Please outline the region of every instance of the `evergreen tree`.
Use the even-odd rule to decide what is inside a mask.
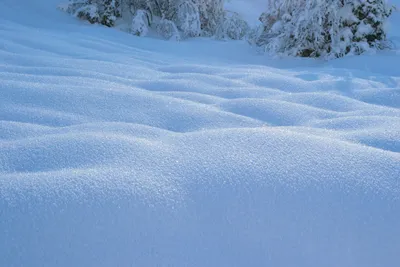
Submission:
[[[191,37],[199,36],[201,33],[201,28],[200,15],[198,7],[195,2],[186,0],[181,0],[177,6],[175,14],[172,19],[174,20],[178,28],[182,31],[184,36]]]
[[[131,29],[130,29],[132,34],[139,36],[146,36],[149,30],[149,28],[151,24],[151,17],[149,13],[147,11],[139,9],[135,13],[132,19]]]
[[[82,19],[88,20],[91,23],[99,23],[110,27],[114,26],[118,18],[122,17],[122,14],[127,14],[131,17],[123,17],[132,21],[131,28],[132,33],[139,36],[143,36],[147,34],[149,30],[153,29],[167,39],[175,39],[200,36],[212,36],[216,34],[218,38],[224,39],[228,38],[237,39],[241,39],[246,33],[248,29],[248,25],[235,14],[226,13],[223,8],[224,6],[224,0],[70,0],[68,12]],[[123,12],[124,8],[131,12]]]
[[[120,0],[102,0],[97,4],[100,5],[103,9],[101,15],[101,19],[100,23],[109,27],[115,26],[115,22],[117,18],[121,16],[120,4]]]
[[[372,48],[381,49],[385,47],[386,35],[384,29],[385,22],[391,13],[391,8],[387,5],[385,0],[270,0],[267,12],[263,13],[260,19],[263,24],[262,28],[256,35],[252,42],[265,47],[266,51],[294,56],[313,57],[318,57],[322,56],[328,58],[340,57],[350,53],[355,54],[360,54]]]
[[[250,32],[250,28],[247,22],[242,19],[237,13],[224,11],[224,16],[221,23],[218,25],[216,33],[216,37],[219,39],[228,39],[239,40],[244,38]]]
[[[67,11],[77,17],[88,21],[93,24],[96,23],[100,23],[109,27],[114,26],[117,18],[121,16],[120,4],[120,0],[70,0],[70,2]]]

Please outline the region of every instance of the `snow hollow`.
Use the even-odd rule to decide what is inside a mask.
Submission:
[[[330,61],[295,59],[273,59],[259,54],[244,41],[223,42],[205,38],[176,42],[137,37],[109,28],[86,24],[56,9],[61,0],[0,0],[0,266],[165,266],[382,267],[400,266],[400,49]],[[229,7],[251,18],[253,13],[262,10],[261,1],[230,0]],[[392,17],[388,35],[394,44],[400,45],[400,15],[397,11]]]

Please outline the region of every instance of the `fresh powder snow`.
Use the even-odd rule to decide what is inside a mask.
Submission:
[[[390,19],[389,38],[397,49],[329,61],[305,59],[275,58],[263,55],[244,41],[218,41],[211,38],[195,38],[178,42],[139,37],[117,30],[79,20],[57,9],[62,0],[0,0],[0,266],[167,266],[382,267],[400,266],[400,29],[400,15],[397,10]],[[253,26],[264,9],[264,1],[229,0],[227,9],[241,13]]]

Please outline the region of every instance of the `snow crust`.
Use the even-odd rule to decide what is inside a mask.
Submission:
[[[207,39],[194,39],[179,43],[137,37],[105,27],[89,25],[57,10],[58,0],[27,1],[1,0],[0,5],[0,266],[316,266],[365,267],[396,266],[400,261],[400,198],[400,54],[398,50],[341,59],[329,62],[298,59],[273,59],[257,54],[244,42],[220,42]],[[395,44],[400,44],[400,32],[393,26],[389,35]],[[246,1],[232,0],[229,5],[243,11]],[[400,23],[400,16],[395,12],[391,23]]]

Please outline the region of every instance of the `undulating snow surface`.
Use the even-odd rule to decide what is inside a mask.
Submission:
[[[55,9],[60,0],[0,0],[0,266],[201,266],[392,267],[400,265],[400,50],[324,62],[316,60],[272,59],[258,54],[244,42],[221,42],[205,39],[194,39],[178,43],[137,37],[105,27],[89,25]],[[244,11],[246,1],[231,0],[230,7]],[[400,31],[393,26],[389,37],[400,45]],[[400,14],[395,13],[391,25],[400,25]],[[247,2],[252,13],[264,7],[255,8],[255,2]]]

